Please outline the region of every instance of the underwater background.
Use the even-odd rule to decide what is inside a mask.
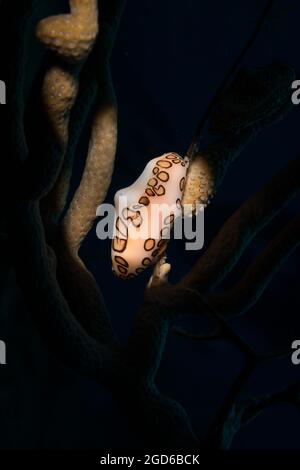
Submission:
[[[125,8],[112,54],[111,67],[119,113],[118,147],[112,183],[106,201],[112,202],[115,191],[131,184],[142,171],[148,160],[169,151],[184,155],[199,121],[233,60],[239,53],[254,28],[265,1],[241,0],[184,0],[129,0]],[[11,269],[8,277],[4,277],[1,295],[0,336],[7,344],[7,366],[0,368],[0,448],[7,448],[147,448],[138,430],[133,429],[107,390],[92,380],[80,375],[63,365],[59,358],[49,352],[38,332],[15,279],[14,273]],[[194,429],[200,437],[204,434],[230,385],[241,367],[242,357],[235,347],[225,341],[203,343],[179,336],[170,332],[158,374],[157,383],[161,391],[180,402],[191,416]],[[291,159],[299,154],[299,109],[295,105],[284,119],[259,133],[230,167],[220,188],[205,212],[205,248],[228,217]],[[286,260],[261,298],[247,313],[233,322],[236,329],[257,351],[264,352],[289,348],[294,339],[300,339],[299,250]],[[122,341],[127,341],[134,315],[142,299],[149,272],[131,281],[125,282],[114,277],[111,271],[109,242],[97,240],[94,226],[81,248],[82,257],[100,284],[117,334]],[[269,18],[241,65],[252,68],[265,66],[275,61],[291,64],[299,78],[300,58],[298,46],[300,2],[278,1]],[[299,449],[299,411],[288,403],[270,407],[237,434],[232,444],[231,449]],[[278,389],[281,385],[299,378],[300,369],[287,358],[258,366],[247,385],[247,395],[255,395]],[[248,248],[234,271],[221,287],[225,288],[237,279],[266,243],[299,209],[299,197],[284,209]],[[168,257],[174,266],[170,281],[177,281],[192,265],[200,253],[185,251],[183,241],[171,241]],[[88,133],[82,136],[77,154],[77,164],[72,179],[72,188],[76,188],[80,178],[88,141]],[[32,54],[26,69],[34,72],[41,48],[32,40]],[[194,318],[185,320],[181,325],[190,330],[201,331],[202,322]],[[61,2],[55,1],[45,7],[45,15],[61,12]]]

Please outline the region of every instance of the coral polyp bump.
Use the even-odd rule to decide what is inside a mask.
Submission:
[[[112,243],[112,265],[113,271],[120,279],[132,279],[159,260],[165,251],[170,232],[176,218],[181,215],[181,202],[186,180],[186,174],[189,163],[188,157],[183,158],[176,153],[167,153],[149,161],[142,173],[134,183],[126,188],[119,190],[115,195],[115,216],[114,233]]]

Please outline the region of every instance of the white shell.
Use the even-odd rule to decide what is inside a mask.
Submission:
[[[181,216],[181,201],[185,183],[189,159],[180,157],[177,153],[167,153],[149,161],[139,178],[130,186],[118,191],[115,195],[115,213],[114,234],[112,244],[112,262],[113,272],[122,279],[129,279],[133,278],[149,266],[157,261],[165,251],[170,230],[176,217]]]

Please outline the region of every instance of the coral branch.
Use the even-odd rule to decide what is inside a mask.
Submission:
[[[268,406],[280,403],[285,402],[289,403],[295,406],[300,410],[300,383],[298,382],[296,383],[284,388],[278,392],[273,394],[266,395],[255,399],[249,400],[245,403],[243,424],[247,424],[249,422]],[[243,404],[241,402],[240,406]]]
[[[66,204],[72,172],[73,162],[79,140],[81,136],[89,113],[98,91],[98,82],[95,73],[95,57],[93,50],[80,74],[80,84],[76,101],[75,102],[69,122],[69,132],[68,145],[66,149],[62,166],[60,173],[51,191],[42,202],[42,209],[44,216],[48,223],[53,225],[53,231],[57,227]]]
[[[264,187],[256,194],[245,203],[232,215],[224,225],[207,250],[201,257],[189,274],[184,278],[180,285],[199,289],[203,292],[219,283],[224,277],[234,266],[252,239],[284,206],[298,191],[300,182],[299,174],[300,158],[290,162],[290,163]]]
[[[43,229],[37,200],[20,204],[15,213],[19,217],[11,221],[11,230],[12,238],[16,236],[14,258],[18,280],[24,291],[27,299],[32,307],[35,321],[42,335],[46,340],[52,352],[62,358],[65,363],[74,368],[99,380],[105,375],[105,371],[111,361],[111,351],[100,345],[88,335],[77,321],[73,317],[57,283],[55,272],[55,261],[49,251],[45,242]],[[22,237],[22,244],[19,243],[20,233]]]
[[[280,119],[291,109],[290,86],[295,76],[294,70],[289,66],[277,62],[259,69],[244,69],[239,72],[230,85],[219,98],[211,118],[211,132],[220,136],[215,138],[202,149],[193,152],[187,176],[187,180],[183,200],[183,204],[199,204],[207,205],[221,182],[229,166],[258,132],[276,122]]]
[[[76,99],[78,87],[77,81],[73,74],[59,66],[53,66],[46,74],[43,85],[42,94],[42,100],[44,105],[44,109],[54,133],[59,141],[62,147],[65,148],[68,141],[68,129],[70,113]]]
[[[96,217],[96,208],[103,202],[110,184],[113,169],[117,138],[117,120],[116,107],[112,102],[99,107],[94,119],[89,149],[85,168],[80,185],[76,192],[63,222],[63,235],[69,245],[71,250],[77,253],[81,243],[90,229]]]
[[[95,42],[98,32],[98,11],[97,0],[70,0],[70,14],[53,16],[44,19],[39,22],[36,29],[36,36],[44,46],[55,52],[63,63],[70,62],[77,63],[77,67],[67,69],[66,67],[60,72],[59,83],[52,81],[62,68],[61,64],[54,66],[54,71],[50,70],[45,78],[43,95],[46,111],[49,115],[49,107],[56,106],[56,110],[50,109],[50,120],[53,126],[56,137],[61,140],[63,157],[67,152],[69,136],[68,130],[69,126],[69,111],[68,106],[64,109],[64,105],[67,105],[61,98],[69,84],[65,75],[69,74],[69,80],[75,81],[83,61],[86,59]],[[63,208],[67,194],[69,173],[64,171],[59,177],[47,198],[43,202],[42,206],[46,225],[53,231],[52,225],[56,220]],[[72,107],[74,104],[76,94],[73,98]],[[66,168],[63,162],[62,167]]]
[[[103,54],[98,74],[99,96],[97,102],[97,108],[93,122],[89,147],[85,167],[79,187],[76,191],[67,213],[63,221],[63,235],[69,246],[71,251],[77,253],[81,243],[88,232],[96,216],[96,209],[103,202],[110,184],[113,168],[116,149],[117,137],[117,118],[116,103],[111,81],[109,66],[109,60],[114,37],[119,23],[118,21],[123,7],[123,2],[116,1],[111,4],[110,16],[104,20],[109,22],[103,25],[104,31],[104,37],[99,37],[100,45],[98,52]],[[108,34],[108,25],[112,28]]]
[[[3,65],[5,62],[5,67],[3,67],[1,79],[5,79],[7,85],[7,102],[6,106],[8,119],[12,124],[9,129],[9,140],[8,144],[10,148],[11,158],[9,163],[16,178],[20,177],[20,181],[15,185],[20,188],[22,167],[28,155],[28,151],[24,127],[24,116],[26,100],[26,66],[29,52],[28,37],[38,2],[35,0],[25,0],[17,4],[12,2],[5,2],[1,7],[1,21],[0,30],[1,58]],[[9,34],[10,40],[7,42],[7,34]],[[6,28],[9,25],[8,33]],[[2,75],[6,73],[6,78]]]
[[[211,307],[215,312],[214,296],[208,297],[207,301],[202,297],[197,297],[197,288],[203,293],[219,283],[233,267],[247,246],[253,238],[278,212],[296,193],[299,187],[299,170],[300,158],[291,162],[260,191],[246,202],[225,224],[206,252],[200,259],[190,274],[175,286],[161,285],[152,286],[146,293],[145,302],[136,318],[133,331],[129,345],[129,354],[139,362],[144,374],[153,379],[157,369],[170,323],[183,314],[190,314],[194,312],[198,314],[211,313]],[[277,253],[287,255],[291,247],[295,244],[295,240],[287,235],[280,239],[282,250]],[[277,260],[275,254],[270,263],[270,269],[275,267]],[[247,351],[247,345],[243,345],[242,349]]]
[[[30,197],[39,198],[48,194],[52,190],[48,197],[43,200],[42,209],[47,232],[47,238],[51,243],[58,256],[57,270],[60,275],[62,265],[71,274],[65,281],[69,287],[72,283],[72,291],[77,293],[76,286],[82,285],[90,299],[85,310],[82,303],[76,303],[76,307],[73,313],[82,326],[92,335],[100,330],[104,336],[110,328],[106,310],[104,306],[101,294],[93,278],[79,258],[75,258],[74,253],[70,251],[69,246],[65,246],[65,239],[60,245],[58,235],[55,231],[56,227],[53,223],[57,215],[63,208],[67,191],[68,181],[64,180],[64,184],[56,185],[63,163],[69,142],[69,132],[70,111],[74,104],[78,89],[77,84],[77,77],[80,65],[75,68],[62,64],[70,59],[70,39],[65,29],[71,28],[74,34],[82,38],[82,28],[89,30],[89,19],[87,15],[93,16],[93,21],[97,21],[97,8],[90,9],[89,4],[97,4],[93,2],[81,2],[79,10],[77,1],[71,3],[72,13],[69,17],[61,16],[48,20],[57,26],[60,48],[58,52],[60,56],[60,62],[49,68],[44,79],[42,97],[50,136],[54,142],[52,154],[47,160],[47,165],[55,165],[55,171],[52,167],[50,172],[43,171],[44,175],[49,172],[51,184],[46,184],[40,171],[38,173],[40,192]],[[87,55],[94,43],[96,34],[91,35],[88,47],[83,51],[84,45],[80,40],[77,44],[76,61],[82,61]],[[48,46],[47,38],[41,37],[41,31],[47,30],[48,18],[38,24],[37,33],[42,41],[44,38]],[[74,304],[70,303],[71,309]],[[85,11],[86,7],[90,12]],[[87,37],[91,34],[87,32]]]
[[[98,15],[97,0],[70,0],[70,5],[71,13],[66,15],[59,15],[46,18],[39,23],[37,30],[37,37],[44,45],[66,61],[75,62],[79,62],[86,58],[92,47],[98,32]]]
[[[294,384],[284,388],[280,391],[273,394],[237,401],[236,398],[238,392],[249,376],[248,371],[242,373],[237,380],[234,387],[231,390],[226,401],[227,406],[222,408],[209,439],[206,443],[211,447],[216,448],[228,449],[230,446],[234,437],[240,429],[248,424],[268,407],[285,402],[295,406],[300,409],[299,391],[300,387],[299,383]]]
[[[56,248],[58,255],[58,275],[64,292],[75,315],[91,335],[103,342],[110,342],[114,338],[108,314],[104,305],[103,299],[96,282],[91,273],[87,269],[77,253],[81,244],[91,227],[96,216],[96,209],[103,201],[109,187],[112,174],[117,141],[117,115],[116,102],[111,80],[109,61],[112,48],[124,2],[118,0],[110,3],[104,2],[102,6],[101,25],[101,31],[86,71],[86,79],[91,78],[93,93],[90,99],[96,98],[95,109],[87,158],[80,184],[75,193],[65,216],[62,221]],[[56,189],[63,189],[64,194],[61,200],[65,199],[68,183],[68,175],[72,161],[72,154],[66,163],[65,170],[61,175],[63,182]],[[100,61],[96,68],[95,61]]]
[[[137,408],[139,413],[139,422],[146,431],[146,435],[151,441],[155,448],[172,449],[184,448],[187,449],[198,448],[199,444],[199,440],[196,436],[192,427],[190,419],[183,407],[177,402],[163,395],[157,390],[155,386],[148,384],[147,388],[143,390],[140,397],[135,403],[135,408]]]
[[[92,334],[103,341],[112,337],[111,327],[101,294],[93,277],[88,271],[78,255],[80,245],[90,229],[96,216],[96,210],[98,206],[104,199],[110,183],[112,172],[116,147],[117,129],[117,120],[116,109],[113,103],[99,106],[94,121],[87,160],[80,185],[76,192],[66,215],[62,222],[61,235],[57,248],[59,257],[59,275],[66,295],[75,314]]]
[[[230,387],[215,418],[208,431],[204,444],[205,447],[214,448],[229,448],[237,428],[231,425],[232,416],[236,416],[232,412],[234,409],[234,403],[236,402],[237,398],[251,376],[256,366],[255,362],[248,359],[243,367]],[[235,426],[240,424],[237,420]]]
[[[70,179],[72,174],[73,162],[77,147],[80,138],[90,111],[92,106],[95,102],[97,96],[103,97],[107,91],[112,97],[111,101],[114,101],[114,94],[111,82],[109,67],[109,60],[124,4],[124,0],[115,0],[102,3],[100,12],[101,30],[97,40],[93,49],[89,55],[80,73],[80,84],[77,98],[73,109],[69,127],[69,140],[62,168],[59,176],[52,190],[48,196],[47,201],[43,201],[43,206],[49,214],[47,218],[57,225],[65,207],[69,190]]]
[[[182,201],[182,205],[191,205],[194,211],[196,208],[196,204],[202,204],[206,206],[209,202],[210,199],[213,194],[215,182],[215,178],[214,171],[212,166],[209,162],[209,158],[200,154],[195,155],[188,171],[188,175]]]
[[[221,95],[224,91],[228,83],[236,71],[249,50],[255,41],[257,36],[263,27],[268,16],[276,0],[268,0],[259,18],[259,20],[249,38],[239,54],[234,60],[221,82],[213,98],[210,102],[208,107],[201,120],[197,128],[194,136],[187,152],[187,155],[192,158],[197,151],[198,143],[205,125]]]
[[[237,284],[231,289],[222,294],[209,296],[209,303],[219,310],[218,311],[224,315],[229,316],[240,314],[248,310],[252,305],[256,303],[284,260],[297,248],[300,243],[300,217],[296,217],[293,221],[274,238],[265,249],[257,258]]]

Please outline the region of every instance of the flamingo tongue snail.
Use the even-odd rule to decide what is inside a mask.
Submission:
[[[157,262],[166,249],[168,235],[176,217],[181,216],[181,201],[186,179],[186,174],[189,163],[188,157],[183,158],[175,153],[167,153],[149,161],[142,173],[134,183],[126,188],[119,190],[115,195],[114,201],[116,210],[111,254],[113,271],[120,279],[132,279],[149,266]]]

